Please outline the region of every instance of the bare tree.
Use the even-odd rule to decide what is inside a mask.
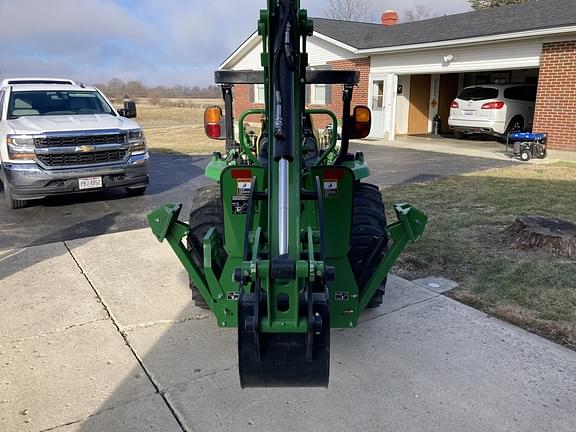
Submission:
[[[125,94],[126,90],[125,88],[125,84],[122,80],[117,78],[112,78],[108,83],[106,87],[106,95],[114,99],[118,99],[122,98]]]
[[[130,81],[126,83],[118,78],[114,78],[106,84],[95,85],[109,97],[116,100],[122,99],[126,94],[133,98],[148,97],[157,103],[163,98],[217,98],[221,97],[221,89],[215,85],[211,85],[202,88],[198,86],[191,87],[180,85],[175,85],[170,87],[162,86],[150,87],[146,86],[139,81]]]
[[[125,92],[131,97],[144,97],[147,92],[147,91],[143,84],[139,81],[130,81],[125,84]]]
[[[434,16],[430,8],[423,4],[417,4],[410,9],[404,10],[403,14],[405,22],[410,22],[423,20]]]
[[[347,21],[352,21],[367,22],[372,21],[372,0],[328,0],[328,3],[324,10],[325,14],[328,18]]]
[[[476,10],[489,8],[493,8],[512,5],[528,3],[533,0],[468,0],[472,8]]]

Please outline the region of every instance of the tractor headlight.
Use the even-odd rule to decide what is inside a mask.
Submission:
[[[141,129],[134,129],[128,131],[128,141],[130,145],[130,150],[132,155],[134,155],[146,153],[147,149],[147,145],[144,133]]]
[[[27,135],[8,135],[6,138],[9,159],[14,160],[31,160],[35,159],[34,144],[34,140],[33,136]]]

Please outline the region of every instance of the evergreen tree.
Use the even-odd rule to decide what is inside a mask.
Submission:
[[[468,0],[472,8],[476,10],[500,7],[512,5],[528,3],[533,0]]]

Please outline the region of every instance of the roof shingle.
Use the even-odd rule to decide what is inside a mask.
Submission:
[[[385,48],[407,45],[463,39],[541,29],[562,27],[576,25],[576,0],[539,0],[526,4],[482,10],[440,17],[414,22],[398,24],[394,26],[385,26],[381,24],[363,23],[342,21],[319,18],[314,18],[315,31],[348,45],[358,49]]]

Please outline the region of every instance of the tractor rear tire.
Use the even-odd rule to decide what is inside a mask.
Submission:
[[[203,239],[208,230],[214,227],[222,239],[224,230],[222,208],[220,200],[220,186],[217,182],[201,186],[193,192],[189,220],[190,230],[187,239],[187,249],[193,262],[199,267],[203,268]],[[189,286],[192,292],[192,298],[196,306],[202,309],[211,309],[191,279],[189,277]],[[225,254],[223,248],[220,253]]]
[[[356,280],[365,280],[375,272],[378,262],[366,268],[367,261],[380,239],[384,236],[384,255],[388,250],[388,243],[387,224],[384,204],[381,193],[378,187],[371,184],[358,182],[355,186],[353,197],[352,230],[351,235],[351,247],[348,255]],[[376,308],[382,304],[386,283],[386,278],[367,306],[367,308]]]

